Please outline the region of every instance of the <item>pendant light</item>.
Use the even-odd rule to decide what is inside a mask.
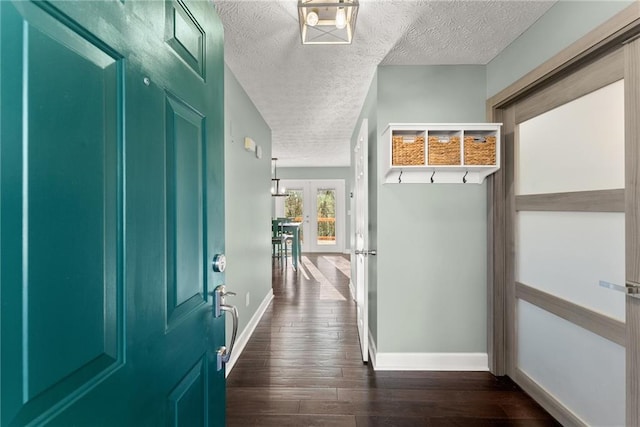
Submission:
[[[277,158],[272,158],[273,170],[273,176],[271,179],[271,193],[272,197],[282,197],[287,196],[285,187],[280,188],[280,180],[277,176]]]

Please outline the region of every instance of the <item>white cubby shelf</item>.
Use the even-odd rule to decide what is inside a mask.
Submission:
[[[383,147],[382,176],[384,183],[461,183],[482,183],[486,177],[499,169],[500,157],[501,123],[390,123],[385,129],[382,138]]]

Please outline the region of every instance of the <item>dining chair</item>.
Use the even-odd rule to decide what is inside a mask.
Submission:
[[[272,257],[279,259],[281,267],[287,263],[288,249],[287,241],[292,241],[293,236],[284,232],[284,228],[283,224],[286,222],[281,217],[276,219],[272,220]]]
[[[290,252],[290,245],[292,245],[294,236],[291,232],[288,233],[287,234],[283,228],[283,232],[285,233],[285,254],[287,254],[292,251],[292,248]],[[277,217],[276,220],[277,220],[284,224],[293,222],[294,219],[290,217]]]

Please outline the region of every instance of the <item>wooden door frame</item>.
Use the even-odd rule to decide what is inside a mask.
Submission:
[[[487,197],[488,232],[487,239],[488,250],[487,267],[487,334],[490,371],[495,375],[507,375],[517,380],[515,333],[515,310],[516,292],[514,268],[514,219],[515,197],[513,189],[514,175],[513,153],[515,134],[515,103],[525,97],[557,80],[568,76],[597,59],[620,48],[640,35],[640,3],[635,2],[487,101],[487,121],[492,122],[505,122],[501,142],[502,156],[500,170],[488,178]],[[631,180],[640,181],[640,151],[637,146],[640,142],[640,124],[636,118],[640,112],[640,89],[636,82],[633,87],[625,84],[625,134],[627,183]],[[640,319],[628,317],[631,310],[627,310],[626,342],[633,344],[627,347],[627,392],[626,425],[640,425],[640,409],[637,403],[640,398],[640,343],[630,338],[636,334]],[[640,209],[640,189],[627,186],[625,193],[627,215],[636,219]],[[625,48],[628,52],[634,48],[635,61],[626,61],[625,73],[640,81],[640,42],[628,43]],[[627,241],[627,280],[640,281],[640,260],[635,260],[635,269],[630,270],[629,245]],[[555,415],[569,422],[573,421],[563,408],[554,407],[553,402],[547,400],[545,407]],[[529,392],[538,401],[546,399],[543,392],[536,396],[537,386],[532,383]],[[640,304],[640,300],[627,299],[627,308],[632,304]],[[640,257],[638,246],[634,241],[635,258]]]

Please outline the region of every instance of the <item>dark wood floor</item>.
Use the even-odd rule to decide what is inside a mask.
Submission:
[[[275,297],[227,380],[227,426],[553,426],[559,424],[507,378],[497,378],[485,372],[404,372],[374,371],[360,360],[354,304],[349,295],[348,277],[335,267],[345,263],[333,255],[307,255],[301,272],[295,273],[290,266],[284,271],[274,262],[273,285]]]

